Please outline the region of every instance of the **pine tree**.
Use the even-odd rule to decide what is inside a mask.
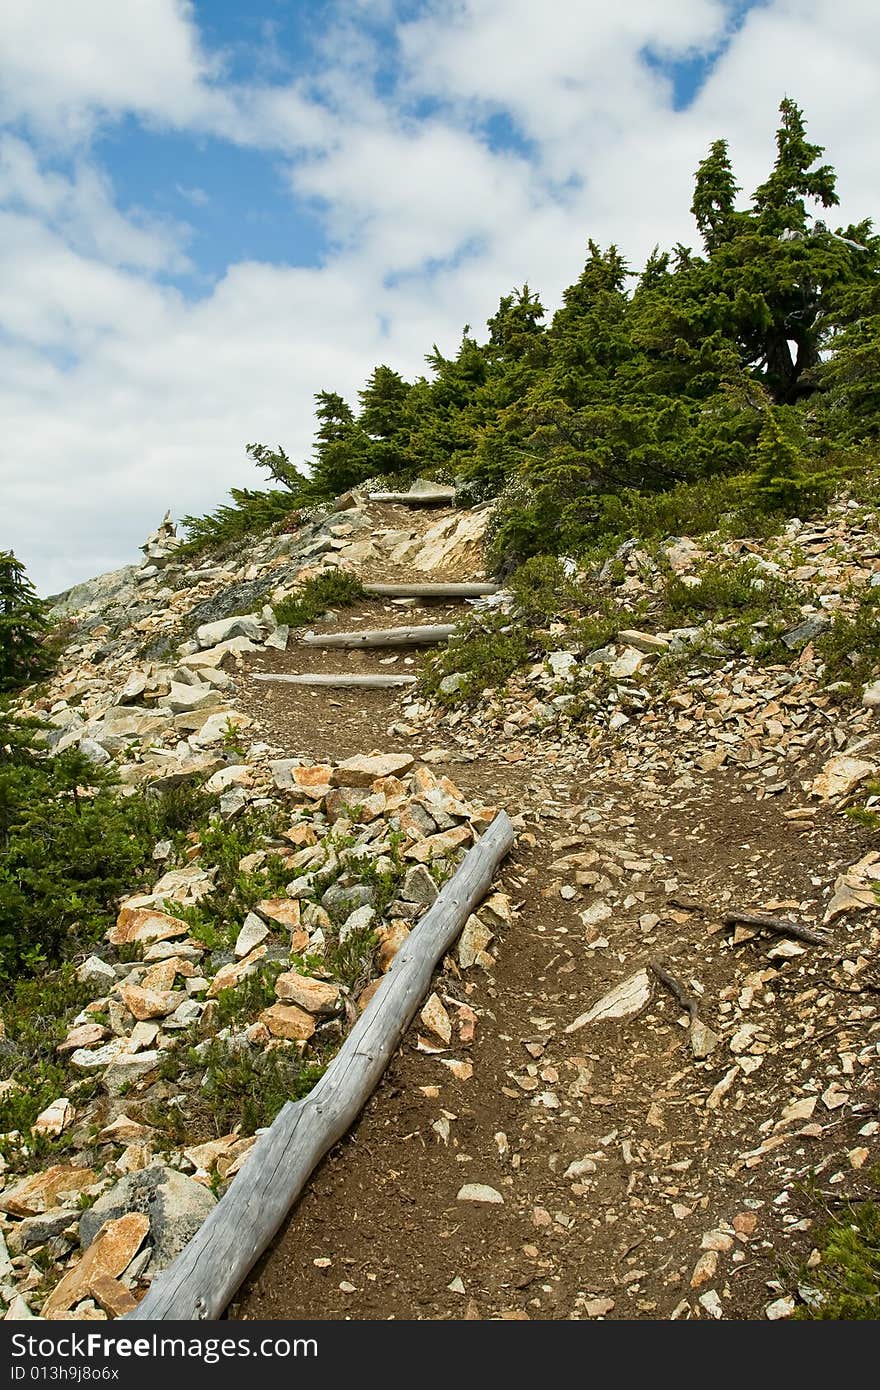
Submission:
[[[740,191],[733,174],[727,142],[723,140],[716,140],[710,148],[709,154],[698,167],[695,178],[695,188],[691,209],[704,242],[706,250],[710,253],[734,234],[736,223],[734,207],[736,194]]]
[[[44,604],[37,596],[33,585],[27,577],[24,566],[11,551],[0,551],[0,694],[8,693],[46,674],[50,666],[45,639],[49,627]]]

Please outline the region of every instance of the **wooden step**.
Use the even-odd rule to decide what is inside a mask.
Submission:
[[[391,503],[410,506],[435,506],[444,505],[452,507],[456,498],[454,489],[433,491],[397,493],[378,493],[368,494],[368,501],[378,503]]]
[[[364,591],[372,596],[394,598],[428,598],[461,600],[494,594],[500,591],[500,585],[490,582],[464,582],[460,583],[419,583],[405,584],[381,583],[364,585]]]
[[[458,630],[454,624],[418,626],[371,630],[360,632],[339,632],[322,634],[308,633],[299,640],[302,644],[313,647],[346,648],[376,648],[438,644],[447,641]]]
[[[251,673],[251,678],[258,681],[277,682],[310,687],[339,688],[390,689],[410,686],[416,683],[416,677],[409,675],[390,675],[316,674]]]

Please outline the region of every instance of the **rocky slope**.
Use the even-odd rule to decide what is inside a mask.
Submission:
[[[436,980],[435,990],[352,1138],[316,1175],[289,1228],[240,1297],[236,1317],[782,1317],[819,1295],[809,1280],[821,1214],[871,1191],[878,1136],[877,884],[880,862],[872,834],[844,812],[871,800],[880,758],[875,689],[852,653],[851,680],[831,679],[818,637],[880,582],[874,517],[840,503],[820,526],[791,523],[780,538],[626,543],[589,582],[596,599],[632,615],[602,647],[586,648],[574,618],[549,620],[529,666],[470,704],[456,699],[462,673],[450,670],[438,702],[398,692],[311,692],[252,678],[314,670],[314,655],[275,623],[271,606],[310,574],[339,565],[369,579],[478,578],[487,512],[413,511],[352,496],[284,536],[262,540],[238,563],[179,564],[168,525],[150,538],[143,566],[76,592],[82,618],[47,699],[51,748],[77,745],[97,761],[114,760],[127,787],[205,780],[226,827],[254,826],[234,869],[251,881],[250,909],[229,920],[222,938],[198,936],[199,908],[228,871],[213,845],[195,844],[174,864],[160,843],[153,890],[124,902],[105,949],[78,967],[85,995],[62,1044],[71,1083],[37,1122],[63,1146],[53,1164],[27,1135],[3,1177],[5,1316],[101,1317],[125,1311],[247,1160],[254,1124],[228,1123],[218,1090],[252,1083],[254,1058],[285,1059],[280,1088],[308,1084],[307,1066],[325,1059],[456,859],[502,803],[521,831],[515,852]],[[670,574],[688,591],[719,563],[770,587],[767,609],[748,620],[699,614],[670,622]],[[365,603],[322,620],[319,629],[432,620],[407,600]],[[373,652],[346,657],[360,672],[418,670],[419,656]],[[515,622],[515,598],[502,592],[492,603]],[[4,1085],[27,1084],[20,1060]]]

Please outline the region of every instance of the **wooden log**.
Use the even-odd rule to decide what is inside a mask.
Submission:
[[[229,1189],[176,1260],[155,1279],[129,1320],[185,1320],[218,1318],[280,1228],[319,1160],[347,1131],[373,1091],[430,986],[433,970],[461,931],[468,917],[489,890],[496,868],[513,843],[514,831],[508,816],[502,809],[403,945],[378,990],[320,1081],[304,1100],[286,1103],[268,1131],[261,1137]]]
[[[381,583],[364,585],[364,590],[368,594],[380,597],[399,598],[432,598],[457,600],[491,595],[500,591],[500,586],[490,582],[465,583],[385,584]]]
[[[455,491],[447,491],[407,493],[376,493],[368,495],[368,501],[373,502],[383,502],[414,506],[437,505],[453,505],[455,500]]]
[[[302,644],[314,647],[345,648],[379,648],[435,644],[447,641],[456,631],[454,623],[371,630],[360,632],[331,632],[319,634],[310,631],[299,640]]]
[[[311,674],[251,673],[251,679],[259,681],[278,682],[311,687],[384,689],[397,688],[416,684],[417,677],[408,675],[365,675],[333,674]]]

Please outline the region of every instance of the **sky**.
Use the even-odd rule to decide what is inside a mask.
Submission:
[[[880,214],[876,169],[876,113],[880,106],[880,5],[868,0],[626,0],[241,0],[3,0],[0,47],[0,549],[14,549],[42,595],[140,558],[138,547],[169,507],[175,517],[212,510],[231,486],[262,486],[264,479],[244,453],[247,442],[281,444],[299,465],[310,458],[315,391],[336,389],[351,399],[378,362],[417,376],[433,343],[453,353],[466,323],[479,335],[502,295],[527,281],[551,312],[582,268],[587,240],[617,244],[636,269],[656,245],[699,244],[690,212],[693,172],[714,138],[727,138],[740,185],[750,194],[772,165],[779,101],[793,96],[839,175],[837,225]]]

